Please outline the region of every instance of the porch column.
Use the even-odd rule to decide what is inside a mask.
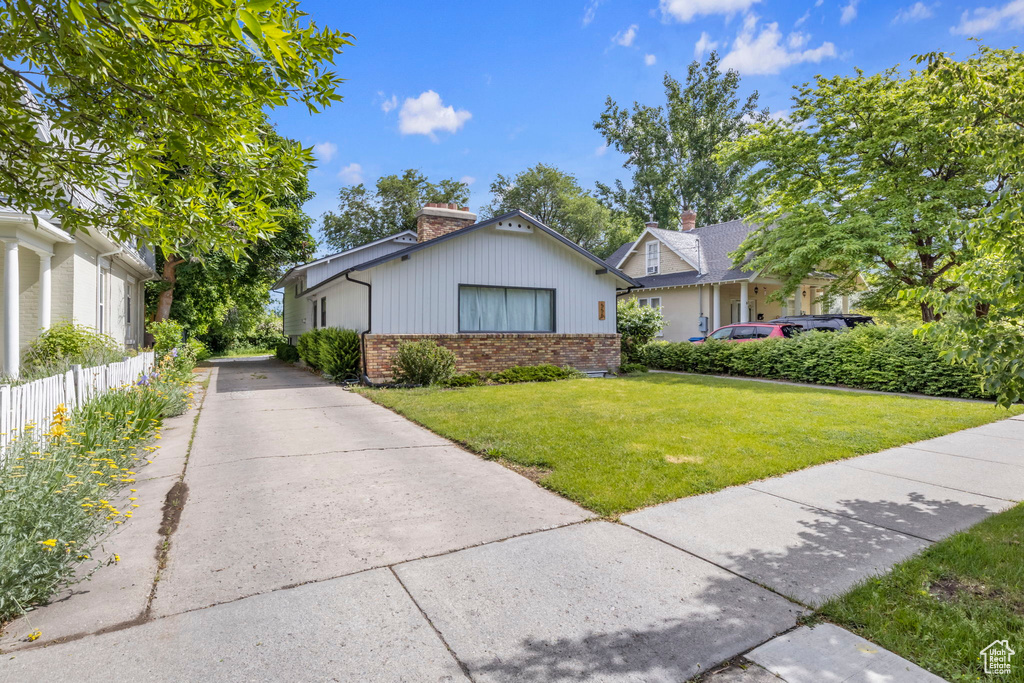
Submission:
[[[841,309],[843,314],[849,314],[849,296],[845,294],[842,297]]]
[[[720,283],[714,283],[713,288],[712,319],[710,323],[710,329],[707,331],[710,332],[722,326],[720,287]]]
[[[39,327],[43,330],[50,329],[51,319],[51,254],[39,253],[40,264],[39,285]]]
[[[20,282],[19,267],[19,250],[17,241],[5,241],[4,280],[4,369],[6,374],[17,377],[19,370],[19,347],[20,341],[19,318],[19,286]]]
[[[749,322],[748,295],[749,281],[740,281],[740,322],[745,323]]]
[[[815,302],[816,292],[816,288],[812,286],[808,286],[808,314],[814,315],[818,313],[816,309],[817,305]]]
[[[798,285],[794,293],[794,310],[793,315],[800,315],[802,311],[802,301],[801,297],[802,293],[800,285],[799,287]]]

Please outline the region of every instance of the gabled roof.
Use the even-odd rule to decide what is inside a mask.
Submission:
[[[520,210],[516,210],[453,231],[440,236],[353,266],[326,279],[309,288],[299,295],[302,296],[353,272],[364,271],[390,261],[403,258],[420,250],[430,248],[438,244],[470,234],[485,227],[517,217],[530,223],[562,244],[592,261],[602,269],[606,269],[608,273],[620,279],[631,287],[640,286],[640,282],[628,276],[554,230],[548,227],[535,218]]]
[[[697,240],[693,234],[689,233],[648,227],[644,231],[621,256],[618,262],[613,267],[620,268],[628,257],[636,248],[640,244],[646,241],[645,236],[650,235],[660,241],[684,261],[696,270],[701,272],[705,270],[701,262]]]
[[[410,230],[406,230],[344,251],[328,255],[307,263],[295,266],[285,272],[271,288],[272,290],[276,290],[280,288],[290,279],[292,275],[315,265],[331,261],[337,258],[350,255],[374,246],[390,241],[396,240],[403,237],[409,237],[416,239],[417,235],[416,231]]]

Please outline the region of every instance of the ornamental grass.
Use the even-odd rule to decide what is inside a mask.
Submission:
[[[191,367],[185,376],[183,366],[169,352],[150,375],[142,377],[138,383],[103,394],[70,413],[59,404],[49,426],[26,425],[3,452],[0,464],[0,624],[42,603],[67,586],[91,576],[99,567],[119,561],[119,556],[101,552],[102,542],[113,530],[130,519],[139,505],[134,487],[124,497],[120,492],[135,483],[136,471],[152,459],[164,417],[181,413],[191,405]]]

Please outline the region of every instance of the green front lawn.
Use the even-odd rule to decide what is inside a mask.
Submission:
[[[894,567],[887,575],[864,583],[843,597],[831,601],[822,607],[820,614],[950,681],[963,682],[989,679],[984,672],[979,653],[993,641],[1007,639],[1015,652],[1010,675],[990,677],[1002,681],[1024,681],[1024,504],[992,517],[927,549],[919,555]]]
[[[363,389],[363,394],[448,438],[461,442],[477,452],[527,470],[545,486],[601,514],[612,515],[685,496],[704,493],[836,459],[868,453],[990,422],[1020,412],[1020,407],[1009,411],[986,404],[881,396],[726,379],[652,374],[631,378],[474,387],[463,389]]]

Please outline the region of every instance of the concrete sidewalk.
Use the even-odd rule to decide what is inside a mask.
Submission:
[[[940,539],[1024,498],[1024,421],[1011,420],[930,441],[651,508],[622,517],[621,524],[602,520],[493,462],[486,462],[363,398],[277,361],[260,359],[217,364],[184,473],[187,498],[148,612],[68,642],[24,649],[0,659],[0,680],[105,680],[123,671],[140,680],[271,680],[682,681],[737,655],[762,656],[767,676],[786,669],[793,680],[841,680],[858,645],[835,633],[795,628],[799,616],[818,603]],[[75,620],[81,595],[46,608],[53,623]],[[871,665],[881,672],[914,670],[898,658],[879,655]],[[141,567],[137,576],[153,585],[153,567]],[[98,596],[115,603],[121,595],[110,587]],[[155,481],[167,481],[171,474],[154,468]]]

